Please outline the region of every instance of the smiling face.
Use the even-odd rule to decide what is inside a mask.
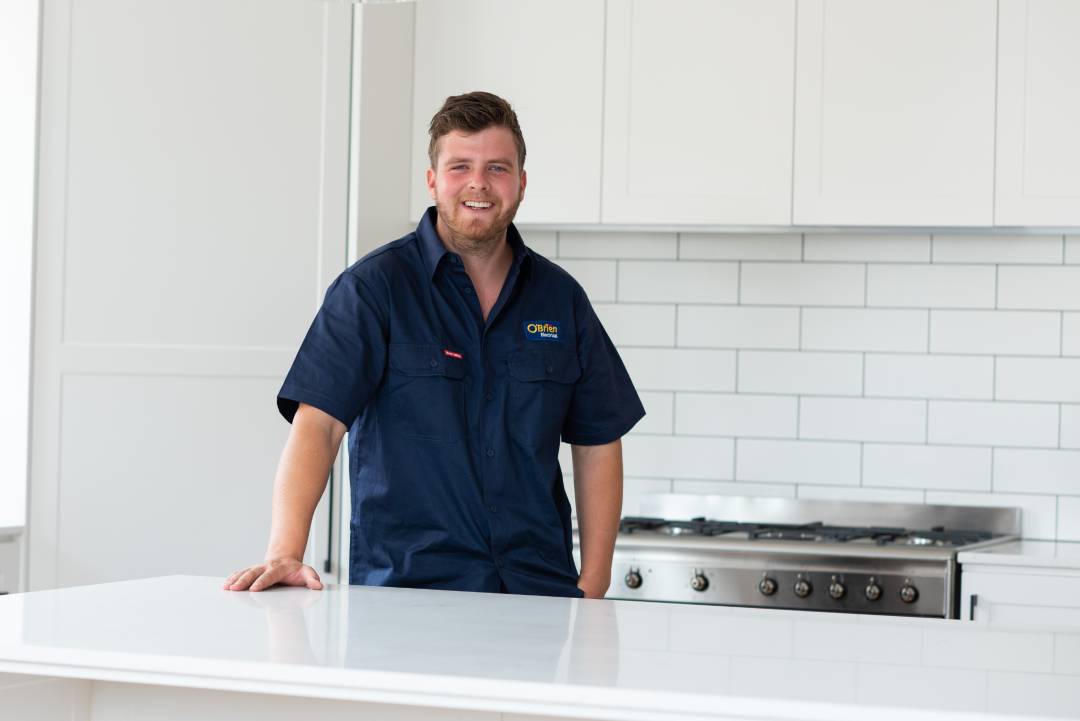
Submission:
[[[437,229],[441,237],[465,252],[493,248],[503,239],[524,195],[527,177],[518,160],[518,150],[511,131],[501,126],[492,126],[474,133],[452,131],[439,138],[435,167],[427,171],[427,183],[431,197],[435,200],[438,215]]]

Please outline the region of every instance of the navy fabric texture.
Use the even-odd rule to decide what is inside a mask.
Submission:
[[[504,286],[485,324],[475,291],[458,255],[447,251],[435,231],[435,208],[429,208],[416,231],[378,249],[344,271],[330,286],[279,393],[278,409],[290,423],[300,402],[322,409],[348,427],[351,497],[350,583],[580,597],[572,551],[571,515],[558,460],[560,439],[574,445],[601,445],[621,438],[645,413],[624,366],[580,285],[565,271],[526,247],[512,224],[506,233],[515,257]]]

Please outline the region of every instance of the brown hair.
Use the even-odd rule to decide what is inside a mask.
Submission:
[[[452,131],[460,131],[467,134],[481,131],[491,127],[504,127],[512,132],[518,152],[519,170],[524,166],[526,151],[525,144],[516,114],[509,103],[499,96],[484,91],[476,91],[460,95],[448,97],[440,109],[433,117],[429,126],[430,141],[428,150],[431,167],[435,169],[438,155],[437,140]]]

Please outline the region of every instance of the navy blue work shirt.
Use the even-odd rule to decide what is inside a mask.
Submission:
[[[645,413],[624,366],[581,287],[567,272],[526,247],[512,224],[506,233],[514,259],[500,294],[485,324],[477,296],[459,256],[447,250],[435,231],[435,208],[429,208],[415,231],[370,253],[333,281],[278,394],[278,408],[290,423],[300,402],[317,407],[349,427],[351,498],[350,583],[580,597],[572,551],[571,515],[558,460],[560,439],[575,445],[600,445],[621,438]]]

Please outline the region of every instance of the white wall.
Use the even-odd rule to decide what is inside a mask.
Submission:
[[[0,115],[0,275],[0,434],[0,527],[25,525],[29,385],[36,102],[37,94],[38,0],[5,0],[0,6],[0,102],[4,108]]]
[[[1024,533],[1027,537],[1080,541],[1080,236],[599,234],[525,232],[527,243],[553,257],[583,283],[641,392],[648,415],[625,441],[626,514],[635,513],[641,492],[747,494],[807,498],[1020,506],[1024,511]]]

